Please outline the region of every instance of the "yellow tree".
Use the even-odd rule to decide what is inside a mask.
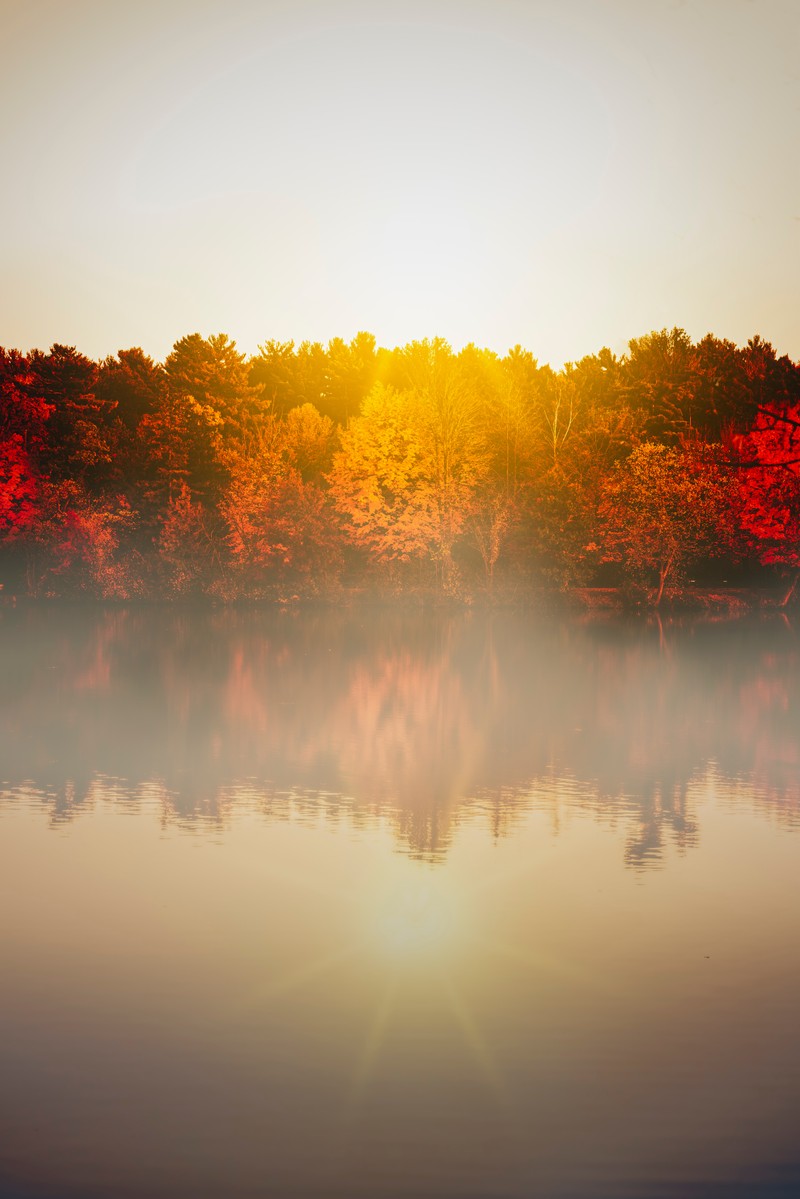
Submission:
[[[468,359],[456,358],[443,338],[409,343],[402,352],[400,365],[416,402],[419,420],[418,435],[435,517],[434,539],[431,548],[440,589],[451,592],[456,584],[456,571],[453,559],[453,547],[463,531],[473,509],[476,494],[491,470],[485,425],[481,418],[480,394]]]
[[[392,366],[395,385],[377,384],[368,395],[359,414],[340,435],[340,451],[335,455],[328,481],[351,538],[380,562],[419,560],[433,563],[439,588],[447,593],[455,589],[457,573],[452,551],[468,520],[476,489],[488,466],[484,434],[479,421],[477,394],[467,374],[446,343],[438,340],[411,343],[395,354]]]
[[[525,474],[526,387],[521,386],[523,373],[511,368],[494,353],[470,344],[458,355],[460,369],[469,380],[471,392],[470,407],[475,408],[473,397],[477,402],[477,420],[470,440],[474,448],[480,447],[480,462],[476,485],[472,490],[467,523],[468,534],[482,561],[487,592],[492,594],[496,566],[510,534],[518,522],[520,494]],[[530,359],[535,372],[537,363]]]
[[[431,464],[422,442],[422,413],[419,397],[410,392],[400,392],[389,386],[377,384],[366,398],[361,412],[340,435],[340,449],[334,456],[328,479],[335,504],[342,515],[350,538],[377,562],[386,563],[430,558],[437,540],[437,514],[431,479]]]
[[[305,481],[318,481],[330,467],[335,440],[333,420],[321,414],[312,403],[304,403],[289,410],[281,427],[286,456],[297,468]]]

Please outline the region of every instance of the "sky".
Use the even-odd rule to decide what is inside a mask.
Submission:
[[[502,353],[518,343],[556,367],[606,346],[621,354],[630,338],[677,324],[697,339],[709,331],[743,345],[756,332],[796,360],[800,357],[800,5],[796,0],[433,0],[419,2],[198,0],[0,0],[3,58],[0,80],[0,268],[0,344],[25,350],[65,342],[97,359],[136,344],[160,361],[184,334],[226,332],[249,355],[267,340],[322,341],[370,330],[385,347],[441,335],[457,349],[470,341]]]

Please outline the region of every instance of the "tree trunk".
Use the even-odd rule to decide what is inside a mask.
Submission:
[[[795,574],[790,583],[788,590],[779,604],[779,607],[786,608],[796,591],[800,582],[800,570],[795,572]]]
[[[665,565],[660,569],[659,576],[659,586],[654,605],[657,609],[659,607],[663,596],[666,581],[673,563],[673,557],[672,555]]]

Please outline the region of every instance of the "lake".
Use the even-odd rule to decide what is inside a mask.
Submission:
[[[725,622],[559,619],[528,613],[30,608],[0,609],[0,1198],[57,1199],[280,1196],[349,1199],[720,1199],[800,1195],[800,644],[797,625],[774,614]]]

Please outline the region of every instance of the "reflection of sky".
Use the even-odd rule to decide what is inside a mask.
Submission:
[[[100,798],[133,806],[156,794],[165,820],[228,822],[246,808],[276,818],[387,820],[408,852],[436,859],[446,852],[457,822],[473,816],[501,835],[530,807],[550,811],[555,826],[564,813],[584,809],[628,828],[627,859],[642,866],[659,858],[666,838],[683,848],[697,841],[696,795],[716,783],[724,794],[791,824],[800,818],[798,660],[791,629],[782,622],[746,622],[653,629],[643,625],[568,625],[519,616],[461,616],[172,612],[158,610],[104,613],[7,611],[0,626],[5,673],[0,714],[0,781],[7,797],[35,796],[63,820]]]
[[[0,1194],[51,1199],[243,1199],[262,1194],[309,1199],[482,1199],[489,1194],[515,1199],[789,1197],[800,1178],[796,1133],[800,1055],[795,1016],[800,973],[795,836],[742,805],[729,813],[697,794],[703,837],[695,852],[645,875],[622,866],[626,827],[565,811],[557,837],[548,810],[529,809],[511,836],[492,841],[478,822],[466,821],[437,866],[394,852],[394,834],[371,821],[359,828],[344,813],[339,834],[321,819],[266,821],[254,811],[239,810],[224,831],[196,822],[193,835],[159,823],[156,791],[135,806],[98,802],[83,818],[52,828],[39,807],[10,804],[0,823],[0,875],[8,900],[0,908],[3,978],[0,1009]],[[784,1192],[768,1189],[775,1177],[788,1183]]]

